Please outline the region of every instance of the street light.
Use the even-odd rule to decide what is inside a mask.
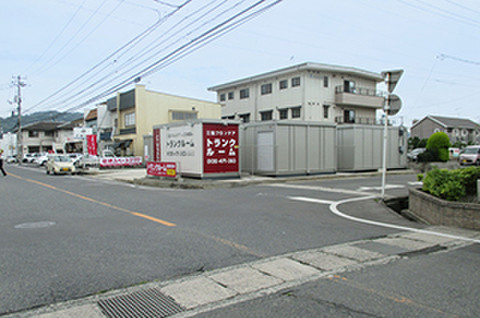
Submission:
[[[384,110],[385,115],[384,126],[383,154],[382,175],[382,182],[381,197],[383,201],[385,197],[386,170],[387,141],[388,133],[388,115],[395,115],[400,110],[401,106],[401,102],[400,98],[396,95],[391,94],[395,88],[399,80],[403,73],[403,70],[394,70],[390,71],[385,71],[381,73],[384,79],[387,86],[388,95],[385,99]]]

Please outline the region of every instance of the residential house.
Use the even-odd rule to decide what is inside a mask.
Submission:
[[[152,127],[156,125],[180,121],[199,119],[220,119],[221,113],[220,105],[216,103],[190,98],[166,94],[153,91],[146,89],[144,85],[136,85],[134,89],[121,93],[120,92],[114,97],[107,100],[105,104],[107,111],[101,115],[97,115],[97,120],[103,125],[105,121],[112,123],[110,132],[106,126],[100,126],[100,140],[103,141],[109,137],[113,141],[112,146],[117,154],[143,156],[144,154],[144,146],[143,137],[152,133]]]
[[[477,123],[469,119],[435,116],[429,115],[418,121],[414,122],[411,128],[411,137],[417,137],[421,139],[428,139],[433,133],[441,131],[446,133],[449,137],[452,144],[458,141],[460,142],[477,144],[480,143],[480,125]]]
[[[83,119],[69,122],[45,121],[36,122],[22,127],[22,137],[23,153],[29,153],[55,151],[63,151],[66,143],[73,141],[73,127],[80,127],[83,123]],[[68,152],[74,152],[72,151],[67,151]]]
[[[222,118],[229,119],[240,119],[244,122],[276,120],[293,120],[337,123],[376,124],[376,111],[383,107],[384,99],[382,95],[377,89],[377,84],[384,80],[381,74],[350,67],[322,64],[308,62],[211,87],[208,89],[217,93],[218,102],[222,105]]]

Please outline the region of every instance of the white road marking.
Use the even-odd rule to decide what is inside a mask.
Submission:
[[[331,204],[329,208],[330,208],[331,212],[340,217],[356,222],[377,226],[395,229],[433,235],[450,238],[477,243],[480,243],[480,239],[475,239],[453,235],[431,231],[420,229],[413,228],[386,223],[368,220],[355,217],[345,214],[338,210],[338,206],[341,204],[359,201],[373,199],[377,197],[373,195],[369,196],[357,198],[352,198],[338,201]]]
[[[422,186],[423,184],[424,183],[420,181],[417,181],[413,182],[408,182],[409,185],[414,186]]]
[[[378,187],[361,187],[356,190],[359,191],[368,191],[375,190],[379,191],[383,188],[380,186],[376,186]],[[406,186],[400,185],[389,184],[385,185],[385,187],[386,190],[390,189],[394,189],[403,188]]]
[[[296,201],[299,201],[313,203],[326,204],[330,205],[334,203],[335,201],[326,200],[316,199],[305,197],[287,197],[288,199]]]
[[[346,194],[361,195],[370,195],[370,193],[345,189],[333,188],[324,187],[316,186],[298,185],[294,184],[268,184],[264,186],[276,187],[285,188],[299,189],[308,190],[319,191],[330,192]]]

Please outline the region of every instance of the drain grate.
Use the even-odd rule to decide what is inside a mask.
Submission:
[[[163,294],[158,290],[154,288],[152,288],[124,295],[98,301],[98,304],[106,316],[112,318],[129,318],[133,317],[146,318],[158,318],[167,317],[185,310],[170,297]]]

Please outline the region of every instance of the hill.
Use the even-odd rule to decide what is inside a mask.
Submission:
[[[67,122],[78,119],[83,117],[83,113],[63,113],[55,111],[46,111],[42,112],[38,112],[22,116],[22,126],[41,121],[54,121]],[[11,132],[17,128],[18,118],[16,117],[0,118],[0,132],[3,131],[4,133]]]

